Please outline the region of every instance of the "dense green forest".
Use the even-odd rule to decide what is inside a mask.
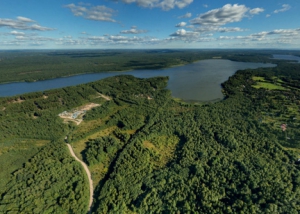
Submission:
[[[275,60],[278,66],[273,68],[263,68],[252,70],[238,71],[222,85],[226,97],[222,102],[194,104],[172,99],[170,91],[166,89],[168,77],[141,79],[130,76],[117,76],[87,84],[12,97],[0,98],[0,161],[6,165],[0,173],[0,213],[83,213],[87,210],[88,187],[86,178],[82,168],[69,154],[65,142],[72,144],[76,154],[89,166],[95,189],[91,213],[252,213],[300,213],[300,207],[300,130],[300,102],[300,64]],[[90,103],[101,104],[85,113],[81,124],[63,121],[57,114],[71,110]],[[268,51],[255,58],[252,53],[235,54],[231,60],[246,61],[254,61],[267,60]],[[17,155],[22,159],[11,158]],[[110,98],[105,99],[100,93]]]
[[[114,71],[124,71],[136,69],[157,69],[186,64],[190,63],[197,60],[212,58],[215,53],[207,52],[209,53],[204,54],[198,51],[154,50],[99,50],[95,51],[91,50],[87,51],[81,50],[76,51],[72,50],[62,50],[60,51],[26,51],[0,52],[0,82],[29,81],[41,80],[86,73],[92,73]]]
[[[164,50],[59,50],[55,51],[53,50],[35,51],[31,50],[15,51],[0,51],[0,83],[20,81],[28,81],[28,82],[86,73],[93,73],[113,71],[124,71],[136,69],[158,69],[187,64],[199,60],[215,58],[222,58],[236,61],[253,62],[271,62],[272,54],[290,54],[299,55],[299,51],[287,51],[275,50],[270,51],[240,50],[187,50],[183,49],[175,50],[169,50]]]

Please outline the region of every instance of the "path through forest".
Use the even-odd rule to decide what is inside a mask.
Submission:
[[[90,191],[89,208],[89,213],[91,213],[91,209],[93,201],[93,182],[91,178],[91,174],[86,164],[78,158],[75,154],[71,145],[69,144],[67,144],[68,147],[71,154],[83,167],[87,175],[89,183],[90,190],[88,191]]]

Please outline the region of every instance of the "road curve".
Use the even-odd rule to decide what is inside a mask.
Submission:
[[[91,209],[93,201],[93,182],[91,178],[91,174],[86,164],[78,158],[75,154],[71,145],[69,144],[67,144],[68,147],[71,154],[83,167],[87,175],[89,183],[90,190],[88,191],[90,191],[89,208],[89,214],[91,211]]]

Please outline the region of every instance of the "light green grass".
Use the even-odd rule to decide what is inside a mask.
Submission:
[[[262,88],[272,90],[287,90],[286,88],[279,85],[276,85],[272,83],[264,82],[257,82],[257,84],[252,86],[257,89]]]
[[[255,81],[265,81],[265,78],[263,77],[254,76],[251,78]]]

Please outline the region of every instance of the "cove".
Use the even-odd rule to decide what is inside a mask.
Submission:
[[[41,81],[33,82],[22,82],[2,84],[0,86],[0,96],[3,97],[12,96],[26,93],[46,90],[82,84],[118,75],[132,75],[139,78],[146,78],[158,76],[169,76],[169,80],[167,88],[172,91],[172,96],[187,101],[213,101],[223,99],[223,95],[221,91],[221,84],[225,81],[238,70],[250,69],[254,69],[262,67],[275,67],[275,64],[266,63],[233,62],[235,61],[219,59],[211,59],[207,60],[203,60],[187,65],[158,70],[136,70],[124,72],[110,72],[86,74]]]

